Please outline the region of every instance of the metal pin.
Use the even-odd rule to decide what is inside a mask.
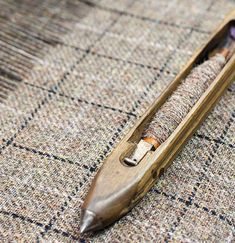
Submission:
[[[154,146],[151,144],[143,140],[140,140],[140,141],[137,146],[137,147],[131,157],[132,158],[125,158],[124,161],[127,165],[134,166],[138,165],[138,164],[143,158],[147,153],[149,151],[154,150]]]

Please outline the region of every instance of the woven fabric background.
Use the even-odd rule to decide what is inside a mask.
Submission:
[[[0,184],[0,242],[18,241],[27,242],[198,242],[235,242],[235,135],[235,84],[231,86],[210,115],[176,159],[165,175],[159,180],[139,205],[126,216],[110,227],[96,234],[79,235],[80,208],[92,179],[104,160],[126,133],[183,66],[198,47],[205,42],[210,34],[227,13],[235,9],[235,2],[231,0],[119,0],[84,0],[8,1],[0,0],[0,7]]]

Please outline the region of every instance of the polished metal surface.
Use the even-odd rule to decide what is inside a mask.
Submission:
[[[154,146],[153,145],[149,143],[144,141],[145,140],[140,140],[140,141],[137,146],[137,147],[131,157],[132,158],[125,158],[124,161],[127,165],[134,166],[138,165],[138,164],[144,157],[147,153],[149,151],[153,150]]]

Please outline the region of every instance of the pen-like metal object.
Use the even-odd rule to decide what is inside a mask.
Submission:
[[[168,138],[161,144],[157,141],[151,138],[143,138],[143,134],[144,130],[159,109],[179,86],[182,80],[186,78],[193,68],[203,61],[221,42],[227,34],[230,28],[235,25],[235,11],[228,16],[211,37],[205,46],[194,55],[189,62],[142,117],[134,127],[125,137],[106,160],[98,172],[93,181],[90,189],[82,207],[80,228],[80,232],[95,231],[101,229],[114,222],[133,208],[142,198],[148,191],[169,165],[186,142],[192,135],[221,96],[225,90],[235,77],[235,55],[231,53],[225,65],[213,81],[195,104]]]

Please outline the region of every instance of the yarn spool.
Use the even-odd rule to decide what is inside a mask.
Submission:
[[[151,121],[146,127],[143,134],[143,139],[147,142],[150,138],[156,141],[159,145],[165,141],[172,133],[177,127],[190,110],[199,99],[208,87],[212,82],[218,75],[223,67],[226,63],[226,57],[222,54],[216,54],[216,55],[194,68],[192,70],[188,76],[187,76],[173,93],[157,112]]]

